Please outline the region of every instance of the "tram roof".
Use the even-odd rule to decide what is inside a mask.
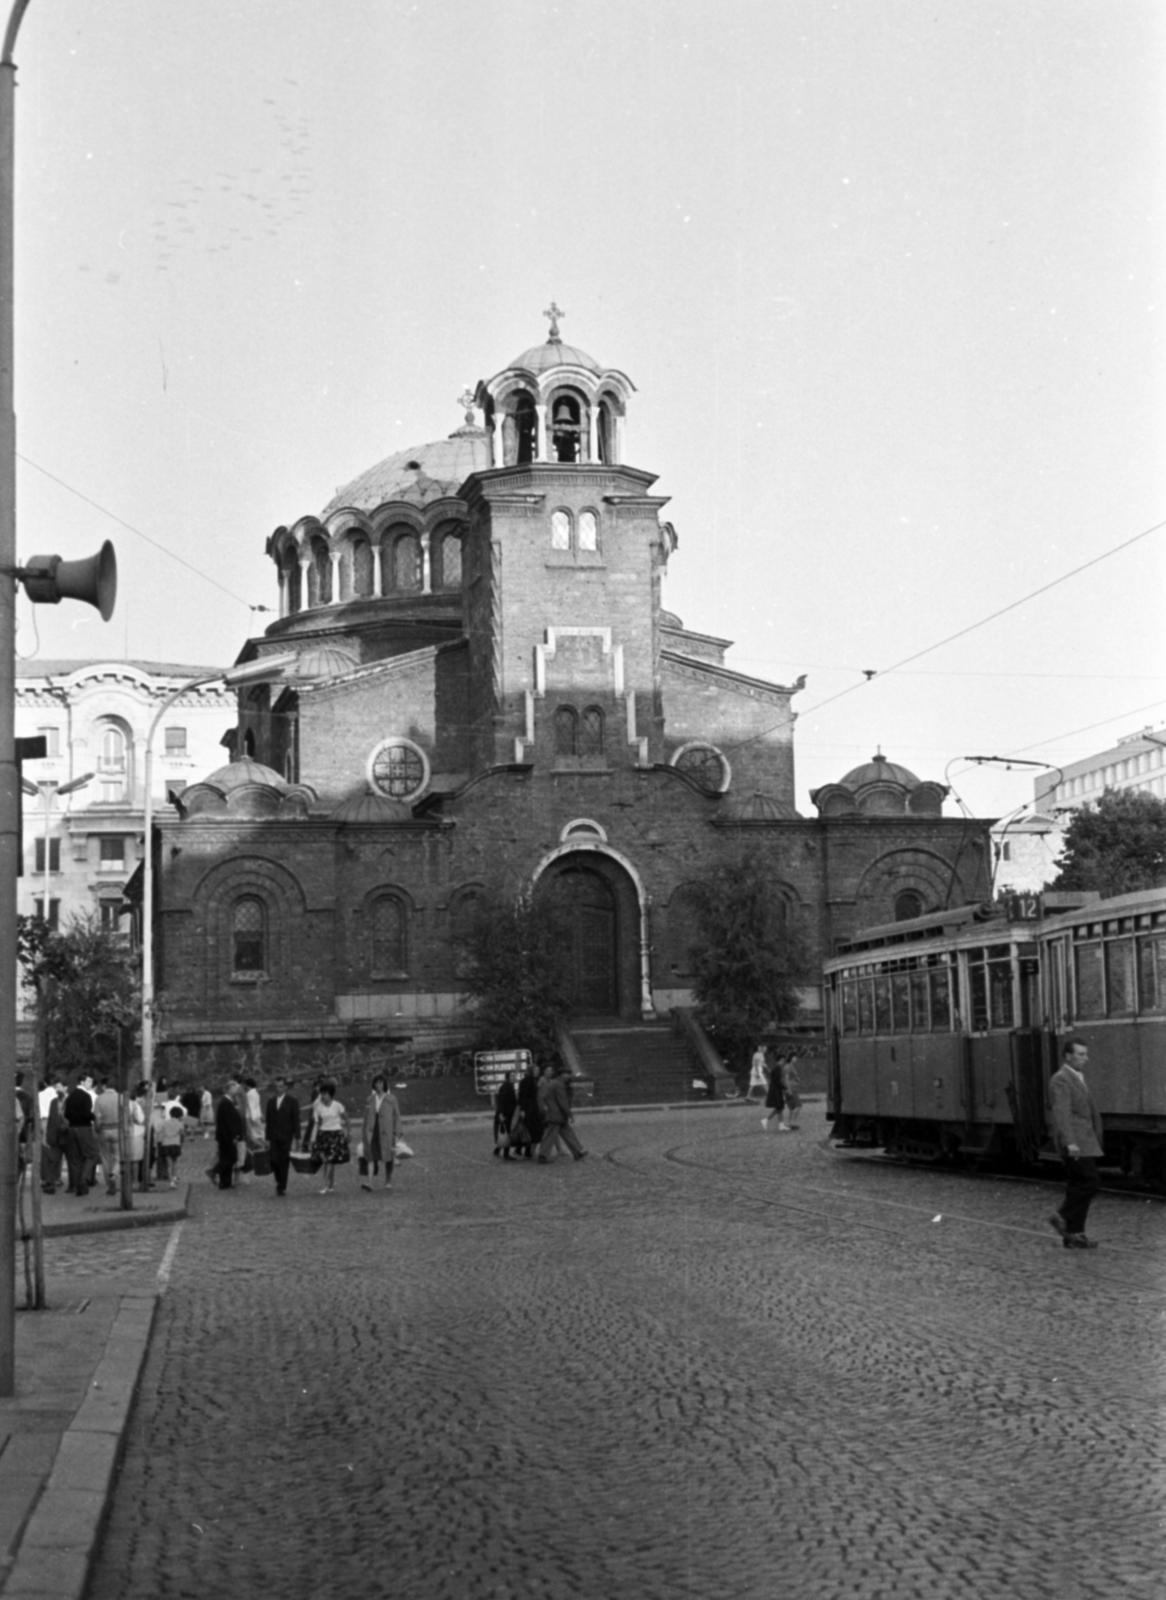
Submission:
[[[972,923],[984,923],[994,920],[1005,920],[1003,909],[983,902],[926,914],[916,918],[873,926],[860,930],[849,939],[838,942],[838,954],[871,946],[884,946],[914,942],[960,932]]]

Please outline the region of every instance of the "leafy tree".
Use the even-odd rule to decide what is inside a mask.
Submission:
[[[41,1003],[46,1023],[47,1071],[64,1075],[86,1068],[96,1073],[115,1073],[118,1061],[117,1029],[123,1030],[122,1061],[126,1061],[140,1015],[140,980],[136,962],[128,951],[91,919],[75,918],[64,931],[52,931],[41,917],[19,916],[18,921],[18,957],[23,968],[23,985],[31,990],[41,989]]]
[[[1064,846],[1058,862],[1060,870],[1052,889],[1095,890],[1108,897],[1166,884],[1166,801],[1156,796],[1135,790],[1107,790],[1095,804],[1076,810],[1065,831]]]
[[[807,968],[800,940],[788,926],[784,901],[768,888],[764,863],[753,853],[717,867],[691,887],[697,922],[690,956],[694,978],[693,987],[702,1019],[733,1067],[742,1070],[759,1037],[776,1023],[792,1021],[799,1009],[798,985]]]
[[[485,901],[461,947],[466,991],[474,1006],[478,1049],[530,1048],[537,1064],[549,1064],[557,1057],[556,1024],[570,1010],[561,915],[543,898]]]

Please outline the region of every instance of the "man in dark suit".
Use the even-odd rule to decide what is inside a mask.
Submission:
[[[69,1192],[84,1197],[95,1181],[100,1150],[94,1126],[95,1119],[92,1075],[87,1071],[83,1071],[77,1084],[65,1097],[62,1109],[65,1124],[64,1151],[68,1169]]]
[[[1088,1047],[1080,1041],[1068,1040],[1063,1046],[1061,1067],[1050,1079],[1049,1088],[1052,1128],[1055,1146],[1068,1172],[1066,1195],[1061,1207],[1048,1218],[1049,1223],[1062,1237],[1064,1247],[1086,1249],[1096,1247],[1084,1232],[1090,1203],[1100,1187],[1096,1161],[1103,1153],[1103,1127],[1101,1118],[1084,1077],[1084,1069],[1088,1061]]]
[[[289,1093],[287,1079],[281,1076],[275,1078],[274,1091],[265,1108],[265,1135],[268,1145],[272,1173],[275,1179],[277,1197],[286,1193],[291,1153],[300,1140],[300,1108],[297,1099]]]
[[[238,1159],[238,1145],[245,1137],[245,1123],[236,1103],[239,1086],[237,1080],[232,1078],[221,1095],[216,1108],[215,1119],[215,1136],[218,1155],[217,1168],[217,1181],[220,1189],[231,1189],[234,1184],[234,1172]]]

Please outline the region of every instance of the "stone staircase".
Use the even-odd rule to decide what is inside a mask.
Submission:
[[[692,1089],[699,1070],[686,1039],[667,1022],[629,1023],[613,1022],[572,1024],[569,1030],[584,1076],[594,1083],[593,1104],[603,1106],[705,1098],[703,1089]]]

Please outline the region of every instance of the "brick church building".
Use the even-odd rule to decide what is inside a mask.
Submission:
[[[941,815],[945,790],[879,757],[814,794],[815,817],[795,811],[793,686],[762,681],[728,665],[729,641],[691,630],[661,606],[661,578],[679,543],[651,474],[623,459],[624,418],[635,393],[630,377],[564,342],[553,315],[550,336],[464,395],[465,421],[450,437],[391,455],[343,488],[323,510],[276,529],[266,544],[279,580],[280,618],[245,646],[239,661],[284,660],[275,683],[243,688],[228,763],[187,788],[158,824],[156,944],[162,1035],[172,1052],[260,1035],[295,1063],[339,1042],[449,1049],[469,1040],[457,945],[483,896],[516,895],[538,884],[569,904],[575,1014],[635,1023],[689,1003],[690,885],[714,863],[750,850],[814,957],[805,985],[805,1020],[820,1021],[816,965],[835,939],[858,927],[988,895],[987,825]]]

